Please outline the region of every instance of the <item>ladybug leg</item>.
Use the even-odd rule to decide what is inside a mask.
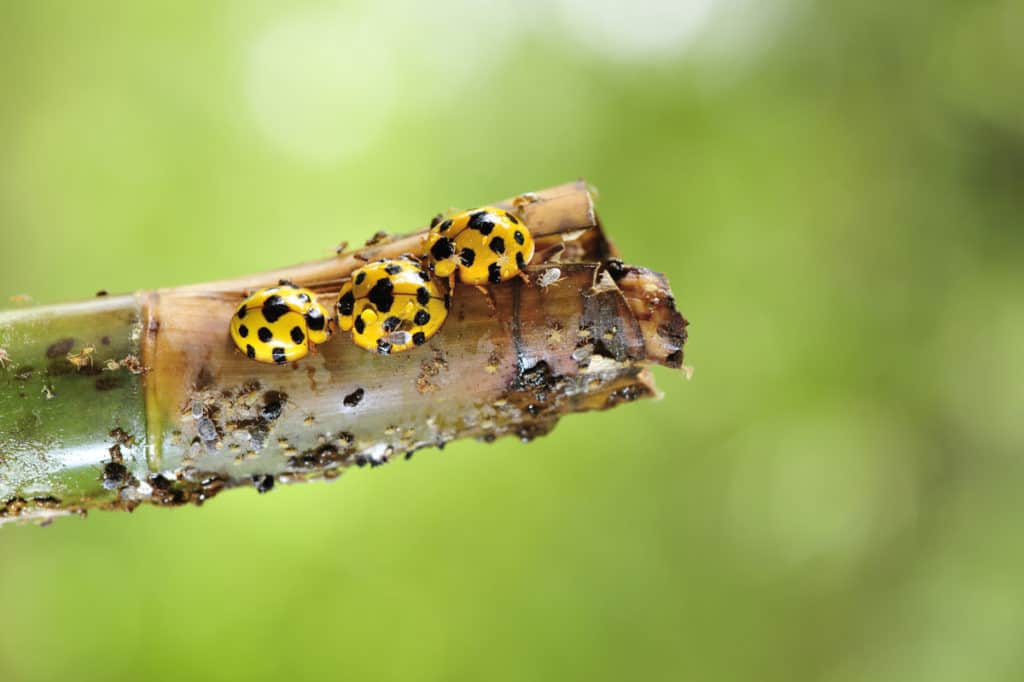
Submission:
[[[531,279],[527,276],[525,272],[521,271],[518,274],[518,276],[524,283],[529,284],[531,283]]]
[[[492,315],[496,313],[497,311],[496,305],[493,296],[492,290],[481,285],[475,285],[475,288],[483,294],[487,302],[489,310]]]

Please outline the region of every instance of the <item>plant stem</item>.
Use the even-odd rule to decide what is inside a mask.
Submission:
[[[489,441],[509,433],[527,441],[548,432],[563,414],[608,407],[657,393],[645,365],[681,366],[686,324],[662,275],[621,264],[598,223],[587,186],[580,181],[498,204],[509,206],[515,201],[537,240],[538,254],[560,245],[559,261],[530,265],[526,281],[518,279],[490,288],[491,301],[473,287],[457,286],[447,325],[424,346],[402,354],[380,356],[361,350],[344,337],[321,346],[318,353],[286,366],[260,365],[237,353],[227,335],[228,320],[247,291],[288,279],[314,290],[330,309],[341,282],[366,259],[420,252],[421,231],[404,237],[380,239],[359,251],[278,271],[221,282],[0,314],[0,343],[13,361],[0,375],[0,519],[47,520],[57,514],[97,508],[131,509],[143,502],[165,505],[200,503],[225,488],[251,484],[264,491],[276,483],[337,476],[348,466],[376,465],[466,436]],[[85,345],[96,347],[92,365],[73,366]],[[139,356],[141,363],[104,370],[107,361]]]

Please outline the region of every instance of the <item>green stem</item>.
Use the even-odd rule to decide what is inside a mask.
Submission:
[[[141,443],[145,440],[145,408],[140,376],[120,364],[127,356],[138,356],[140,306],[133,296],[120,296],[85,302],[0,312],[0,347],[7,352],[7,366],[0,371],[0,502],[21,499],[43,505],[53,500],[70,509],[116,499],[118,489],[104,489],[102,473],[116,439],[109,434],[117,428],[136,437],[135,445],[123,442],[120,446],[126,467],[140,476],[148,469]],[[81,352],[89,346],[95,349],[91,356]],[[117,368],[106,369],[109,360],[118,363]]]

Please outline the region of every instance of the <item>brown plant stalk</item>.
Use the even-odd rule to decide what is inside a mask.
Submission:
[[[467,436],[487,441],[510,434],[526,442],[547,433],[564,414],[611,407],[656,393],[647,365],[682,366],[686,326],[663,275],[622,263],[595,215],[591,190],[581,181],[497,203],[516,207],[537,239],[537,253],[558,254],[546,262],[535,259],[522,278],[490,287],[491,300],[471,286],[457,286],[446,326],[423,346],[402,354],[379,356],[359,349],[342,334],[305,359],[285,366],[260,365],[237,353],[227,334],[228,320],[246,293],[286,278],[314,290],[330,310],[342,282],[366,260],[421,252],[422,229],[404,237],[379,236],[361,249],[324,260],[225,281],[153,291],[83,303],[0,314],[0,345],[12,361],[0,373],[0,523],[13,519],[47,520],[56,515],[96,508],[131,510],[141,503],[164,505],[200,503],[226,488],[252,484],[264,492],[277,483],[336,477],[350,466],[374,466]]]

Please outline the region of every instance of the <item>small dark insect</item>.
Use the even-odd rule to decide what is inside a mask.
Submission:
[[[260,416],[267,421],[273,421],[279,418],[283,409],[282,403],[278,400],[271,400],[262,407],[260,411]]]
[[[108,490],[113,490],[117,489],[128,482],[129,476],[127,467],[123,464],[118,462],[110,462],[104,465],[102,486]]]
[[[613,280],[617,281],[626,275],[626,267],[621,259],[613,258],[606,261],[605,266],[606,271],[612,276]]]
[[[134,445],[135,441],[134,436],[130,435],[122,428],[119,426],[111,430],[108,435],[112,438],[119,444],[126,445],[130,447]]]
[[[343,400],[343,404],[347,407],[357,407],[363,398],[365,393],[364,388],[357,388],[356,390],[346,396]]]
[[[268,474],[266,475],[261,475],[253,476],[252,480],[256,489],[259,494],[263,494],[268,492],[273,489],[275,482],[274,476]]]

